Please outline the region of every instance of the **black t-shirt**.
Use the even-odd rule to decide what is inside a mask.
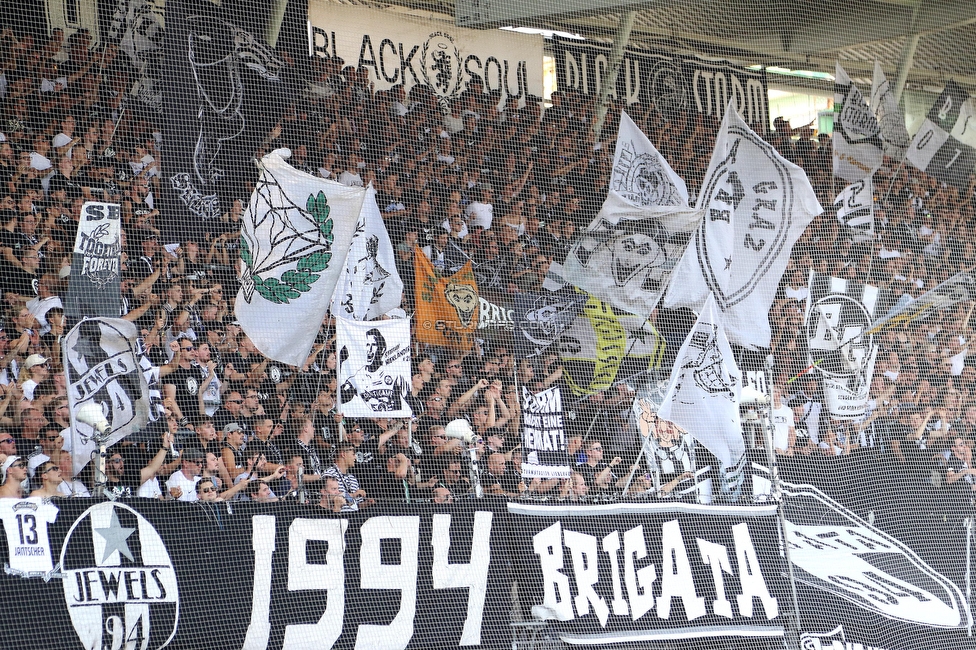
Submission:
[[[163,379],[163,383],[174,385],[176,389],[176,398],[177,404],[184,416],[190,418],[199,415],[198,398],[198,392],[203,379],[201,369],[197,365],[192,365],[188,368],[178,367],[175,371]]]
[[[141,476],[141,470],[136,459],[129,457],[124,458],[123,473],[121,479],[117,482],[107,481],[105,488],[106,496],[110,496],[114,498],[129,498],[136,497],[139,489],[142,485]]]
[[[0,285],[4,292],[11,292],[20,296],[27,296],[33,298],[38,296],[38,280],[36,275],[27,273],[21,269],[9,266],[4,270],[2,278],[0,278]]]

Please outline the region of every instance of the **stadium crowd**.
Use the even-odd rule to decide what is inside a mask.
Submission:
[[[519,387],[565,386],[564,369],[555,353],[525,358],[509,333],[486,335],[471,353],[418,346],[412,359],[411,420],[350,420],[337,411],[335,328],[331,319],[302,367],[289,367],[261,356],[235,319],[237,232],[248,197],[242,195],[201,238],[161,242],[160,169],[166,165],[160,116],[126,97],[136,73],[114,46],[96,47],[84,32],[39,37],[5,31],[0,40],[0,275],[4,311],[0,345],[1,496],[88,496],[94,488],[92,469],[72,477],[69,420],[60,342],[65,333],[64,302],[80,208],[88,200],[120,202],[124,229],[122,317],[136,324],[162,382],[166,417],[109,450],[106,489],[116,496],[271,501],[295,494],[301,482],[321,506],[341,513],[384,499],[427,499],[444,503],[470,494],[475,477],[489,496],[579,499],[601,495],[675,493],[694,476],[693,445],[682,431],[649,415],[632,424],[628,412],[636,395],[626,382],[574,402],[578,417],[568,424],[569,453],[576,463],[569,481],[521,479]],[[535,97],[518,108],[474,79],[446,106],[425,86],[374,91],[365,72],[336,59],[312,58],[305,95],[286,107],[254,156],[287,146],[293,166],[351,186],[373,183],[405,285],[403,309],[413,312],[413,254],[428,255],[436,268],[450,272],[472,258],[483,298],[505,305],[519,292],[540,290],[551,263],[560,262],[599,209],[606,191],[621,106],[612,107],[599,140],[593,138],[594,99],[570,92],[555,92],[548,107]],[[825,212],[812,223],[796,245],[770,313],[773,444],[786,477],[865,469],[885,489],[908,478],[913,489],[939,489],[968,498],[976,484],[976,356],[970,302],[882,334],[867,417],[846,423],[827,417],[816,371],[799,376],[808,365],[804,313],[809,269],[878,286],[881,314],[905,295],[916,297],[976,262],[972,185],[964,194],[890,158],[877,174],[876,239],[858,243],[829,207],[842,184],[832,178],[830,138],[779,119],[766,136],[785,157],[805,168]],[[719,122],[694,112],[664,115],[649,106],[626,107],[694,193],[707,168]],[[480,474],[471,476],[463,442],[445,436],[446,424],[463,417],[479,436]],[[652,320],[674,354],[690,323],[689,314],[657,310]],[[640,462],[638,428],[654,436],[661,475],[652,477]],[[866,489],[852,478],[843,489]]]

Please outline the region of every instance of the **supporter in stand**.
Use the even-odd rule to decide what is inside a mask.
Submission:
[[[358,479],[351,471],[357,461],[357,449],[352,443],[340,443],[336,448],[334,464],[326,470],[324,475],[326,479],[333,478],[339,483],[340,491],[346,503],[341,508],[342,513],[356,511],[373,503],[373,500],[368,498],[365,490],[361,488]]]
[[[27,460],[15,455],[7,457],[0,466],[0,498],[22,498],[24,491],[23,485],[27,480]]]
[[[58,464],[50,461],[45,461],[35,473],[35,476],[40,477],[40,486],[30,494],[31,497],[52,498],[59,498],[65,496],[61,493],[60,488],[63,482],[62,472]]]

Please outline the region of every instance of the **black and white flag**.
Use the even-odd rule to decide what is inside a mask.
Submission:
[[[96,316],[114,318],[120,315],[121,302],[120,285],[121,278],[120,263],[121,243],[120,208],[118,204],[87,202],[82,207],[72,260],[69,287],[65,301],[65,314],[73,323],[82,318]]]
[[[600,211],[568,255],[562,267],[565,280],[622,310],[645,317],[653,310],[666,288],[674,266],[687,246],[691,234],[700,220],[700,214],[689,207],[686,185],[626,113],[622,113],[608,194]]]
[[[911,140],[906,127],[904,114],[899,107],[893,90],[878,61],[875,61],[870,105],[878,122],[881,137],[885,154],[899,161],[903,160]]]
[[[912,141],[907,154],[907,160],[914,166],[941,181],[962,189],[967,188],[970,174],[976,164],[976,119],[968,93],[954,81],[950,80],[923,122]]]
[[[559,339],[566,330],[572,326],[577,317],[582,314],[584,304],[588,299],[587,294],[575,290],[571,287],[564,287],[554,292],[543,292],[538,294],[530,292],[516,293],[514,299],[514,314],[515,330],[521,337],[516,337],[515,345],[523,357],[535,356]]]
[[[161,81],[164,62],[164,32],[163,25],[166,14],[163,1],[158,0],[120,0],[114,3],[115,7],[107,32],[103,32],[109,41],[114,41],[128,58],[128,62],[131,69],[129,94],[156,113],[162,113],[163,95]]]
[[[523,460],[521,467],[521,475],[527,479],[537,479],[570,478],[570,459],[567,448],[560,389],[556,387],[534,394],[523,387],[522,406],[523,434],[522,438]]]
[[[739,409],[742,377],[724,330],[720,314],[713,296],[709,295],[694,326],[689,333],[677,354],[668,389],[658,413],[659,417],[674,423],[688,432],[720,461],[723,469],[734,466],[745,452]]]
[[[138,334],[135,324],[116,318],[91,318],[79,322],[63,339],[63,361],[68,383],[67,392],[71,414],[71,435],[70,445],[75,475],[85,468],[97,446],[93,438],[94,430],[90,425],[77,420],[78,410],[88,404],[98,405],[112,430],[105,443],[109,446],[131,434],[140,431],[150,422],[159,419],[161,399],[158,381],[158,371],[147,359],[137,338]]]
[[[870,175],[881,166],[883,159],[883,148],[878,121],[865,101],[864,97],[838,62],[835,71],[834,100],[834,127],[832,140],[833,150],[833,172],[837,176],[851,182],[860,180]]]
[[[723,120],[698,201],[703,216],[694,237],[675,268],[664,301],[666,307],[686,307],[699,312],[711,293],[720,311],[729,341],[750,348],[769,347],[771,334],[768,313],[794,244],[814,217],[823,211],[804,171],[784,158],[750,129],[730,105]]]
[[[920,296],[916,299],[904,304],[898,304],[877,320],[872,323],[868,333],[875,333],[885,331],[903,324],[907,324],[926,317],[937,311],[945,309],[961,302],[976,300],[976,276],[968,272],[961,272],[956,274]]]
[[[855,242],[861,242],[870,241],[874,236],[874,225],[873,176],[869,176],[848,186],[836,198],[834,206],[837,210],[837,217],[841,224],[850,229],[851,236]]]
[[[367,322],[350,320],[338,316],[336,320],[337,347],[339,351],[337,410],[350,417],[407,417],[412,415],[412,411],[406,400],[410,386],[410,321],[406,319],[393,319]]]
[[[808,363],[814,366],[821,378],[827,410],[834,419],[855,419],[864,416],[878,347],[872,334],[867,333],[875,316],[878,291],[875,287],[811,271],[809,278],[809,292],[805,317],[808,346]]]
[[[394,250],[377,204],[375,191],[371,183],[367,188],[360,214],[341,276],[337,285],[332,305],[332,313],[359,320],[372,320],[400,307],[403,290],[403,284],[396,267]]]

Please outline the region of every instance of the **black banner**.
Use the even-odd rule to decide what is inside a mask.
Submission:
[[[522,604],[540,608],[562,640],[575,644],[671,641],[689,638],[727,637],[782,640],[792,612],[785,563],[779,549],[776,510],[771,506],[721,508],[671,502],[560,507],[510,504],[510,512],[519,516],[520,537],[525,540],[521,553],[514,560]]]
[[[751,129],[765,135],[769,128],[767,81],[765,71],[742,68],[729,63],[628,48],[617,81],[615,96],[623,99],[627,105],[637,103],[654,106],[657,110],[669,115],[688,111],[712,116],[720,122],[730,99]],[[586,95],[598,96],[609,69],[610,45],[568,39],[555,36],[553,40],[556,62],[557,86],[558,90],[574,90]]]
[[[0,586],[6,602],[0,628],[3,647],[86,649],[145,647],[255,649],[304,648],[500,648],[509,643],[510,582],[504,549],[506,516],[488,501],[446,506],[401,507],[394,511],[378,506],[343,519],[315,506],[282,505],[267,506],[251,503],[187,504],[138,499],[123,502],[59,501],[57,520],[46,525],[31,500],[20,501],[25,506],[0,510],[6,530],[0,556],[8,559],[7,540],[25,540],[24,548],[49,543],[52,559],[61,563],[60,570],[25,578],[7,571],[0,575]]]
[[[220,231],[216,220],[230,209],[233,198],[246,198],[245,182],[256,178],[256,171],[251,161],[259,143],[281,117],[286,87],[284,61],[256,36],[241,27],[234,13],[222,10],[210,4],[178,0],[168,0],[166,8],[165,60],[163,101],[166,139],[166,155],[163,168],[164,234],[166,241],[182,241],[205,230]]]
[[[68,290],[64,300],[65,313],[72,324],[83,318],[97,316],[115,318],[120,316],[121,306],[121,295],[120,291],[121,275],[120,262],[121,246],[120,207],[117,203],[85,202],[82,208],[71,265]]]

